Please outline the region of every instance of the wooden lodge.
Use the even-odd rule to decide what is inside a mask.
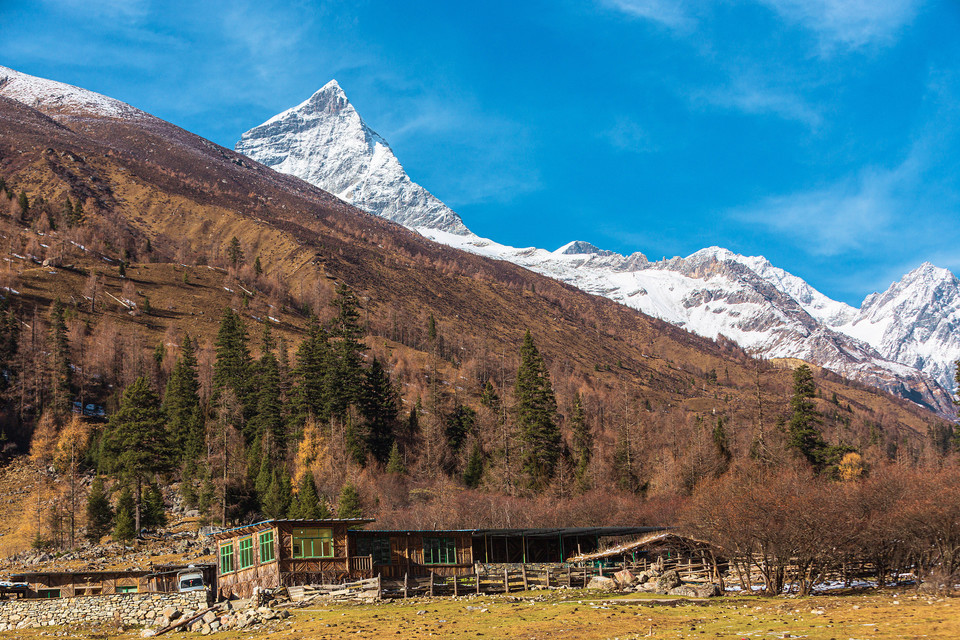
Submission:
[[[351,527],[360,527],[373,521],[368,519],[327,519],[323,520],[269,520],[223,531],[214,535],[218,562],[218,590],[221,596],[250,597],[254,587],[271,588],[310,584],[338,583],[347,579],[368,578],[374,577],[371,555],[361,556],[353,552],[348,541],[348,532]]]
[[[216,533],[218,565],[218,591],[221,596],[249,597],[255,587],[268,588],[332,584],[378,577],[390,581],[408,581],[422,578],[441,579],[473,574],[480,565],[518,564],[563,564],[568,556],[598,551],[605,541],[649,533],[656,529],[649,527],[613,527],[461,530],[371,530],[359,528],[373,521],[368,519],[328,520],[269,520]]]

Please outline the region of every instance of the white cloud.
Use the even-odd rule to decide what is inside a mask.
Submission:
[[[919,166],[913,153],[904,163],[893,169],[866,168],[859,175],[812,191],[769,197],[753,207],[733,211],[732,216],[744,222],[761,225],[783,236],[812,255],[832,256],[861,251],[869,251],[893,241],[906,222],[903,217],[918,186]]]
[[[787,120],[799,122],[814,130],[819,128],[822,123],[822,115],[796,93],[740,79],[721,89],[703,94],[703,99],[712,104],[723,108],[732,109],[755,115],[774,115]]]
[[[756,0],[775,11],[784,18],[797,23],[817,33],[825,50],[829,51],[838,45],[850,48],[858,48],[872,44],[889,42],[895,40],[902,28],[911,22],[917,12],[922,0]]]
[[[57,9],[79,14],[88,18],[92,17],[114,21],[121,21],[130,23],[137,22],[146,17],[150,8],[150,0],[47,0],[47,4]]]
[[[675,30],[686,30],[693,26],[694,20],[687,10],[685,3],[674,0],[600,0],[603,5],[620,11],[634,17],[648,20],[658,23]]]

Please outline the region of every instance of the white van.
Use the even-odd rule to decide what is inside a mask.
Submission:
[[[201,571],[194,569],[189,569],[178,572],[177,577],[178,592],[188,592],[206,589],[207,585],[204,584],[203,575]]]

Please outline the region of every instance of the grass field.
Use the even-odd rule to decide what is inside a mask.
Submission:
[[[909,592],[857,595],[835,595],[804,598],[731,597],[704,601],[659,598],[603,597],[581,591],[527,592],[514,597],[492,596],[461,598],[414,599],[363,605],[342,604],[295,610],[290,618],[266,629],[222,632],[212,637],[233,640],[255,637],[320,640],[353,637],[374,639],[421,638],[464,638],[562,640],[658,638],[802,638],[829,640],[916,638],[960,639],[960,601],[922,596]],[[39,630],[21,630],[0,635],[26,639],[58,637],[94,639],[137,638],[140,630],[80,630],[49,627]],[[199,634],[173,633],[168,638],[194,638]]]

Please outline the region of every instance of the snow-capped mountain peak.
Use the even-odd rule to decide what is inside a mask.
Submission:
[[[620,255],[612,251],[601,249],[588,242],[579,240],[567,243],[556,250],[553,254],[560,255],[589,255],[612,256]]]
[[[304,102],[273,117],[242,135],[235,149],[276,170],[293,175],[330,192],[362,209],[412,228],[440,229],[459,235],[470,235],[469,231],[457,214],[425,189],[410,179],[385,140],[363,121],[336,80],[332,80]]]
[[[331,82],[304,102],[244,134],[236,149],[280,171],[292,174],[332,192],[363,209],[397,221],[438,242],[492,258],[506,260],[619,302],[708,338],[730,338],[750,352],[766,358],[799,358],[924,404],[946,416],[954,409],[944,388],[954,387],[948,369],[960,353],[960,295],[956,279],[947,271],[925,264],[883,293],[867,299],[861,310],[831,299],[800,278],[775,266],[762,256],[744,256],[714,245],[687,256],[651,262],[639,251],[627,257],[583,241],[572,241],[553,251],[530,247],[517,249],[470,233],[456,214],[408,178],[387,143],[364,123],[337,83]]]
[[[113,118],[133,118],[150,117],[146,113],[125,103],[98,93],[68,84],[29,75],[0,65],[0,95],[17,101],[50,115],[68,115],[81,116],[86,113]]]

